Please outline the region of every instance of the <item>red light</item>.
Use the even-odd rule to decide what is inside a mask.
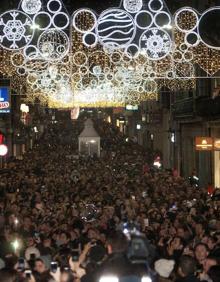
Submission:
[[[4,139],[4,135],[0,133],[0,144],[3,144]]]

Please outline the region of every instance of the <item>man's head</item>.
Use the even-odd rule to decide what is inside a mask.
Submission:
[[[200,243],[196,245],[195,250],[195,258],[199,261],[197,262],[202,263],[207,257],[209,253],[209,250],[207,245],[203,243]]]
[[[180,258],[178,269],[178,274],[182,277],[186,277],[190,275],[193,275],[196,270],[196,263],[195,259],[190,256],[185,255]]]
[[[47,272],[47,268],[44,261],[42,260],[44,259],[39,258],[37,260],[36,258],[35,265],[35,271],[41,274],[42,272],[43,274],[46,270]]]

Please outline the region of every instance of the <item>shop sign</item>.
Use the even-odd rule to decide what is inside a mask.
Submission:
[[[209,137],[196,137],[195,143],[196,147],[196,150],[199,151],[209,151],[213,150],[213,138]]]

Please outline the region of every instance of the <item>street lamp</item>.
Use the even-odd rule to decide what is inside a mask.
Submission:
[[[8,148],[5,144],[1,144],[0,147],[0,156],[3,157],[8,153]]]
[[[3,157],[7,155],[8,151],[8,147],[4,144],[0,144],[0,168],[2,168],[3,162]]]

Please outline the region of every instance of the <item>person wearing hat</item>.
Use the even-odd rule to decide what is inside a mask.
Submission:
[[[170,282],[173,281],[169,279],[170,276],[174,268],[175,262],[174,260],[160,259],[156,261],[154,265],[155,266],[155,270],[158,275],[158,282]]]

